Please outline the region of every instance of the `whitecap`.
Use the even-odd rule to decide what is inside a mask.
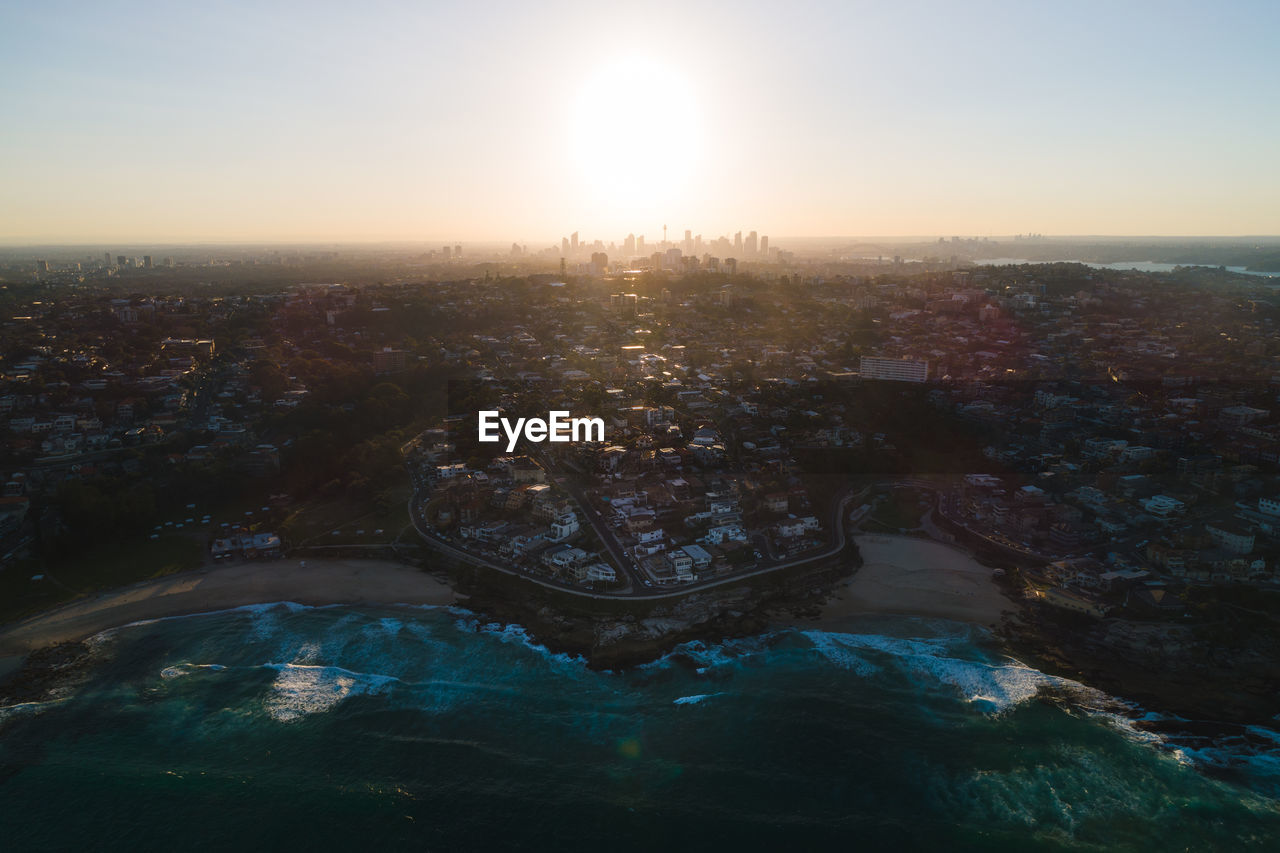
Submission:
[[[697,704],[711,697],[721,695],[720,693],[710,693],[708,694],[698,694],[680,697],[674,700],[672,704],[677,705],[690,705]]]
[[[267,628],[273,628],[275,615],[272,611],[282,609],[290,613],[294,613],[317,608],[288,601],[281,601],[246,605],[220,609],[170,615],[137,620],[103,630],[86,638],[81,642],[92,648],[114,639],[118,632],[130,628],[142,627],[167,622],[241,613],[245,613],[259,617],[266,615],[272,616]],[[261,638],[266,635],[261,628],[254,632]]]
[[[1088,689],[1071,680],[1043,673],[1012,658],[1005,658],[1003,662],[993,663],[952,656],[952,648],[962,642],[961,638],[903,638],[870,634],[848,634],[835,632],[807,631],[802,632],[819,652],[831,662],[864,675],[872,673],[866,667],[877,666],[854,654],[852,650],[876,652],[888,657],[890,662],[909,674],[922,676],[955,689],[966,701],[993,713],[1002,712],[1035,698],[1045,688]]]
[[[578,669],[585,668],[587,664],[586,657],[560,652],[553,652],[544,645],[535,641],[524,627],[516,624],[504,624],[496,622],[480,623],[478,619],[470,618],[463,618],[455,621],[456,626],[462,631],[486,634],[492,636],[505,643],[521,645],[550,662]]]
[[[278,674],[272,686],[272,695],[265,700],[264,707],[272,718],[280,722],[291,722],[309,715],[326,712],[352,695],[368,694],[381,692],[391,683],[400,680],[392,676],[361,673],[332,666],[314,666],[298,664],[267,664],[269,668],[277,669]]]
[[[861,676],[868,676],[882,671],[880,667],[851,652],[832,635],[821,632],[804,632],[814,646],[826,659],[842,668],[850,670]]]
[[[712,644],[699,640],[693,640],[678,645],[665,655],[653,661],[640,665],[639,669],[662,669],[671,666],[674,661],[682,659],[692,663],[697,674],[705,674],[715,669],[728,666],[752,657],[772,647],[777,635],[773,631],[749,637],[728,639]]]
[[[204,664],[182,663],[163,668],[160,674],[162,679],[169,680],[186,676],[191,674],[199,670],[218,671],[222,671],[226,669],[225,665],[215,664]]]
[[[67,696],[39,701],[23,702],[5,706],[0,706],[0,725],[15,717],[28,714],[39,714],[59,703],[67,701]]]

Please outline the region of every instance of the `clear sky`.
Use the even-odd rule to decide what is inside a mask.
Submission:
[[[658,237],[664,223],[711,237],[743,228],[773,235],[1280,234],[1280,1],[1196,2],[954,2],[911,0],[818,3],[300,2],[14,2],[0,3],[0,242],[411,240],[517,240],[540,246],[572,230],[617,241],[630,231]]]

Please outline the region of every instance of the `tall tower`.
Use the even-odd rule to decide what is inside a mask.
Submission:
[[[667,242],[667,226],[665,223],[663,226],[663,246],[665,249]]]

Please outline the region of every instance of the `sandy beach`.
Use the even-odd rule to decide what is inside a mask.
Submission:
[[[834,596],[823,607],[820,622],[835,622],[864,613],[894,613],[937,617],[991,626],[999,623],[1003,611],[1016,609],[1016,604],[1005,596],[991,579],[991,569],[980,564],[962,550],[949,545],[906,536],[862,535],[856,540],[865,564],[852,577],[837,589]]]
[[[62,642],[80,640],[105,630],[141,620],[278,601],[315,605],[373,603],[446,605],[458,601],[453,588],[419,569],[387,561],[360,559],[332,560],[285,560],[217,566],[149,581],[77,601],[0,629],[0,675],[20,664],[29,651]],[[857,541],[865,563],[853,577],[838,587],[821,611],[820,622],[835,623],[864,613],[894,613],[939,617],[991,626],[1000,622],[1002,612],[1016,607],[991,580],[990,570],[953,546],[905,536],[863,535]]]
[[[275,561],[216,566],[149,581],[77,601],[0,629],[0,659],[11,659],[38,648],[61,642],[80,640],[107,629],[150,618],[202,612],[283,600],[309,605],[375,603],[391,603],[447,605],[457,601],[453,588],[419,569],[388,561],[357,559],[344,560],[288,559]]]

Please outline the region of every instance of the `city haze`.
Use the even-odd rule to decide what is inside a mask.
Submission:
[[[1280,232],[1280,171],[1273,165],[1280,120],[1269,108],[1280,66],[1270,41],[1280,24],[1280,10],[1272,3],[1080,4],[1050,9],[1010,3],[790,4],[742,3],[726,9],[660,3],[616,12],[574,3],[409,9],[397,4],[231,4],[192,11],[156,3],[61,3],[0,10],[2,107],[10,119],[0,141],[0,242],[8,244],[121,242],[514,241],[540,246],[559,239],[566,224],[607,239],[697,225],[705,235],[732,234],[747,223],[762,234],[1272,234]]]

